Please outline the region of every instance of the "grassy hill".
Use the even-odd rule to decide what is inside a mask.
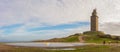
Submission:
[[[61,38],[55,38],[47,40],[38,40],[33,42],[80,42],[79,38],[80,36],[83,37],[84,42],[89,43],[102,43],[103,41],[110,42],[115,42],[119,40],[120,38],[118,36],[114,36],[108,35],[103,32],[99,31],[94,32],[89,31],[83,32],[83,34],[79,33],[77,33],[73,35],[67,37]]]
[[[78,37],[80,36],[78,35],[71,35],[71,36],[60,38],[55,38],[47,40],[39,40],[33,42],[78,42],[79,41]]]
[[[104,41],[108,42],[111,41],[112,42],[116,40],[113,39],[105,36],[108,36],[103,32],[99,31],[95,32],[88,31],[83,33],[84,35],[83,34],[85,42],[90,43],[102,43]]]

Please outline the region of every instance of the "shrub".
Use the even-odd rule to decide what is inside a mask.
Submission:
[[[111,38],[111,35],[107,34],[106,35],[100,34],[102,35],[98,34],[98,37],[103,38]]]
[[[118,36],[111,36],[111,39],[116,40],[120,40],[120,37]]]

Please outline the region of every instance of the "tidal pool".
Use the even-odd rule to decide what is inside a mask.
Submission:
[[[16,46],[20,46],[33,47],[68,47],[79,46],[83,46],[87,44],[83,43],[59,43],[47,42],[31,42],[29,43],[5,43],[8,45]]]

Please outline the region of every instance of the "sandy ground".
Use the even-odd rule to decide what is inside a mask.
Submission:
[[[9,52],[10,49],[11,51],[13,47],[12,46],[8,46],[6,45],[0,44],[0,52],[3,52],[8,51]]]

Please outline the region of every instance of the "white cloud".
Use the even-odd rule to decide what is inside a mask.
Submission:
[[[39,36],[41,40],[42,39],[47,38],[44,36],[50,36],[56,37],[60,35],[62,35],[60,36],[66,35],[66,31],[69,35],[71,33],[80,32],[84,31],[85,28],[88,32],[89,27],[71,29],[67,30],[64,32],[60,30],[52,31],[53,30],[47,31],[43,31],[46,32],[44,35],[40,35],[36,34],[39,32],[31,32],[31,33],[26,31],[27,28],[38,27],[46,26],[51,25],[51,26],[54,25],[67,24],[75,22],[80,22],[89,21],[91,14],[92,10],[95,8],[97,8],[99,19],[99,23],[103,25],[99,27],[102,28],[100,29],[108,33],[115,34],[119,34],[119,29],[118,25],[115,24],[120,22],[120,11],[120,0],[0,0],[0,26],[8,26],[14,24],[24,24],[24,26],[17,28],[12,34],[8,35],[4,35],[4,29],[0,31],[0,34],[3,34],[4,36],[4,38],[13,39],[11,38],[15,37],[15,39],[19,39],[23,40],[22,37],[26,38],[26,40],[30,40],[39,38]],[[105,24],[108,23],[113,23],[109,25],[107,25]],[[112,27],[114,29],[109,29]],[[114,31],[111,30],[115,29],[114,30]],[[111,25],[114,24],[116,25]],[[54,33],[55,32],[57,33]],[[29,36],[30,35],[32,36]]]
[[[110,23],[105,23],[100,25],[100,30],[104,31],[105,33],[113,35],[117,35],[120,36],[120,30],[119,26],[120,28],[120,23],[116,23],[108,22]]]
[[[120,10],[119,7],[120,2],[119,0],[115,1],[111,0],[96,0],[98,1],[94,0],[19,0],[15,1],[17,0],[11,0],[13,1],[5,0],[3,3],[3,0],[1,0],[1,2],[0,6],[2,7],[1,12],[2,10],[0,19],[1,23],[0,24],[3,25],[5,25],[17,23],[24,23],[32,25],[39,24],[41,24],[39,25],[40,27],[42,23],[43,24],[54,25],[68,23],[79,21],[89,21],[90,16],[93,9],[96,8],[98,9],[98,13],[100,17],[101,20],[99,21],[106,22],[107,19],[108,21],[107,22],[112,21],[118,21],[119,23],[119,17],[118,13],[119,14],[118,10]],[[33,20],[32,22],[31,24],[31,20]],[[112,18],[115,17],[115,19]]]

